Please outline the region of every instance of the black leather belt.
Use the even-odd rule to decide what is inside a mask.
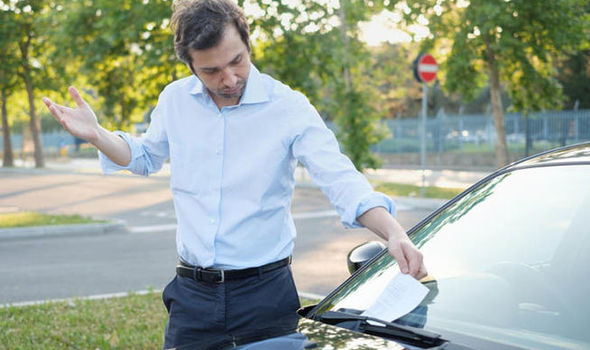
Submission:
[[[271,263],[258,267],[235,270],[224,270],[195,267],[181,260],[176,267],[176,271],[177,275],[190,278],[201,281],[212,283],[222,283],[227,280],[234,280],[253,276],[268,272],[289,265],[291,262],[291,256],[287,257],[287,258]]]

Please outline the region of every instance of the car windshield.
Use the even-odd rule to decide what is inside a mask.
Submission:
[[[421,282],[431,290],[420,305],[410,313],[395,322],[418,327],[437,332],[447,339],[477,348],[572,349],[590,349],[590,301],[590,165],[571,165],[519,169],[497,176],[482,184],[419,227],[412,235],[412,239],[423,253],[429,276]],[[366,310],[379,296],[387,284],[400,270],[389,254],[385,254],[319,305],[316,314],[331,310]]]

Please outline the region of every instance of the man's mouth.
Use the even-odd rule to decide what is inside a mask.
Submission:
[[[241,91],[241,87],[239,86],[236,87],[231,89],[225,89],[224,88],[223,93],[227,95],[232,95],[237,93]]]
[[[238,82],[235,87],[231,88],[225,88],[221,90],[221,93],[224,95],[234,95],[241,94],[245,86],[245,82]]]

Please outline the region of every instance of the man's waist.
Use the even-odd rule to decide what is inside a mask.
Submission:
[[[192,265],[180,259],[179,263],[176,268],[176,271],[179,276],[186,277],[201,281],[213,283],[222,283],[227,280],[233,280],[245,278],[266,273],[288,265],[291,263],[291,256],[262,266],[240,269],[225,269],[204,268]]]

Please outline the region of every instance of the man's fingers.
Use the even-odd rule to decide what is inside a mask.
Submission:
[[[45,97],[44,96],[43,101],[45,103],[49,110],[58,122],[62,123],[62,114],[63,114],[62,110],[58,108],[58,105],[52,102],[49,98]]]
[[[401,246],[398,245],[397,247],[389,247],[390,254],[395,258],[398,263],[401,272],[405,274],[406,273],[408,273],[408,263],[405,256]]]
[[[86,103],[81,96],[74,86],[70,86],[68,89],[69,92],[71,96],[76,103],[78,107],[83,108],[84,108],[88,105]]]
[[[420,270],[423,265],[423,256],[421,252],[415,247],[412,245],[403,244],[405,245],[402,245],[404,252],[409,264],[408,269],[409,269],[408,273],[416,278],[419,274]]]
[[[420,268],[417,277],[416,275],[416,279],[420,280],[421,279],[427,276],[428,274],[426,267],[423,263]]]
[[[410,242],[405,242],[403,241],[389,246],[389,252],[397,261],[401,272],[405,274],[409,274],[418,280],[427,274],[426,268],[423,262],[423,254]]]

